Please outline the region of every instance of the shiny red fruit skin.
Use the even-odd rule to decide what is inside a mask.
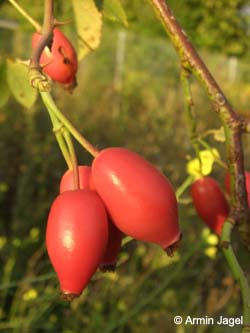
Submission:
[[[106,211],[102,202],[99,197],[95,192],[87,190],[76,190],[74,191],[67,191],[59,195],[53,203],[49,213],[48,222],[46,232],[46,243],[49,257],[58,277],[63,294],[68,295],[79,295],[86,286],[98,267],[106,249],[108,237],[108,228]]]
[[[180,238],[180,231],[178,223],[178,214],[176,197],[172,187],[167,178],[141,156],[127,149],[123,148],[114,147],[102,150],[92,163],[92,176],[95,189],[103,200],[111,218],[115,225],[124,233],[136,239],[152,242],[159,244],[165,249],[177,242]]]
[[[117,258],[120,250],[123,234],[111,221],[112,220],[108,219],[108,242],[106,250],[104,255],[99,266],[102,271],[115,270]],[[80,189],[88,189],[93,190],[93,183],[91,173],[91,167],[82,165],[78,167],[79,177]],[[74,186],[73,171],[68,169],[64,174],[61,180],[60,185],[60,194],[68,190],[74,190]]]
[[[228,215],[229,211],[229,207],[224,194],[222,190],[216,180],[211,177],[204,177],[197,180],[192,184],[191,189],[191,194],[194,206],[197,212],[200,217],[216,234],[221,235],[222,227],[224,222]]]
[[[67,84],[76,82],[75,76],[78,68],[77,56],[74,48],[71,43],[63,33],[58,28],[54,28],[53,33],[53,40],[52,44],[51,53],[48,47],[45,48],[40,58],[40,65],[46,65],[43,70],[52,79],[60,83]],[[38,43],[42,35],[36,32],[32,36],[32,46],[33,50]]]
[[[250,208],[250,173],[249,171],[245,171],[245,180],[247,195],[248,205]],[[225,176],[225,186],[226,190],[230,195],[230,175],[228,171]]]
[[[121,248],[122,239],[123,237],[123,233],[112,223],[110,219],[108,221],[108,232],[109,234],[108,239],[108,243],[104,256],[101,261],[99,265],[100,269],[105,272],[106,271],[114,271],[116,267],[117,258]]]
[[[87,166],[80,165],[79,167],[78,165],[79,181],[80,189],[90,189],[90,183],[89,185],[91,173],[91,167]],[[69,190],[73,190],[75,189],[74,184],[73,171],[71,170],[67,170],[61,179],[60,186],[60,193],[62,193],[65,191]]]

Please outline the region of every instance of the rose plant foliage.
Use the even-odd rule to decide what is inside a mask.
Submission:
[[[230,268],[239,283],[243,300],[244,316],[243,330],[250,327],[249,290],[248,281],[236,258],[231,242],[231,234],[234,226],[239,227],[239,233],[245,245],[248,236],[247,224],[250,202],[250,173],[244,170],[244,159],[241,138],[242,131],[250,131],[248,120],[238,117],[214,79],[198,55],[167,5],[164,1],[154,0],[150,2],[171,38],[182,63],[181,76],[185,95],[187,123],[189,127],[190,141],[194,148],[195,156],[187,168],[188,175],[182,184],[176,190],[173,185],[177,180],[169,177],[140,154],[126,147],[118,147],[114,146],[98,149],[88,140],[78,130],[57,106],[52,96],[53,83],[59,83],[58,92],[63,87],[72,92],[77,85],[78,70],[81,60],[99,46],[102,32],[103,17],[119,21],[127,25],[127,16],[119,0],[110,2],[104,0],[102,6],[97,6],[93,0],[80,1],[72,0],[72,11],[74,15],[77,47],[63,31],[62,24],[54,18],[53,0],[45,0],[44,23],[42,27],[32,19],[27,13],[22,15],[36,28],[31,37],[31,53],[26,80],[35,90],[34,95],[21,89],[24,68],[11,80],[11,69],[24,65],[26,61],[9,62],[9,85],[18,90],[13,93],[23,106],[31,107],[39,93],[44,106],[48,111],[57,142],[68,169],[62,174],[57,191],[48,211],[45,238],[47,254],[59,282],[61,295],[64,300],[71,301],[80,296],[96,275],[110,278],[113,273],[103,275],[102,272],[119,271],[124,245],[134,240],[136,244],[148,243],[157,248],[164,258],[164,264],[173,274],[152,294],[145,298],[145,304],[166,288],[167,284],[174,280],[177,272],[183,271],[184,265],[196,251],[204,248],[207,244],[201,235],[195,244],[185,244],[187,253],[177,257],[178,266],[175,272],[174,262],[166,256],[172,257],[185,240],[179,219],[179,203],[190,204],[197,217],[205,223],[221,242],[221,247]],[[200,133],[197,129],[197,116],[192,111],[193,101],[189,79],[193,73],[208,92],[223,125],[220,129],[211,129]],[[215,141],[225,142],[227,155],[226,164],[206,137],[212,134]],[[224,183],[226,192],[213,176],[213,165],[217,162],[226,171]],[[91,155],[91,162],[80,164],[80,151],[75,149],[75,141]],[[120,53],[124,52],[119,35],[117,45],[116,72],[122,57]],[[72,305],[72,309],[82,302],[88,291]],[[188,189],[188,199],[182,201],[181,195]],[[143,284],[150,274],[146,272],[142,278]],[[174,176],[176,166],[173,162],[172,168]],[[168,150],[163,152],[158,149],[159,154],[167,154]],[[103,142],[98,142],[98,146],[106,146]],[[165,146],[172,147],[170,140]],[[8,269],[5,278],[8,283]],[[29,97],[28,102],[20,102]],[[206,155],[201,153],[205,147]],[[85,116],[91,117],[91,111]],[[116,89],[115,83],[112,92]],[[117,98],[113,102],[117,104]]]

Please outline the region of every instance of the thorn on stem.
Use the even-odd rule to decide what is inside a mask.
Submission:
[[[55,18],[54,23],[53,27],[54,26],[55,27],[62,26],[72,23],[72,19],[70,19],[63,21],[57,21]]]

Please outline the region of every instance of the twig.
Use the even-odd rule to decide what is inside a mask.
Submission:
[[[30,64],[30,68],[29,79],[32,86],[40,90],[45,91],[50,91],[50,84],[46,76],[42,74],[42,69],[40,65],[40,58],[43,51],[46,46],[51,47],[53,36],[54,21],[53,10],[53,0],[45,0],[44,13],[44,20],[42,30],[42,34],[37,46],[33,49]]]
[[[41,25],[32,18],[18,3],[14,0],[8,0],[12,5],[12,6],[16,8],[19,13],[29,21],[36,30],[37,32],[41,32]]]
[[[68,130],[64,129],[64,134],[63,132],[64,138],[68,147],[69,152],[71,157],[72,164],[73,178],[74,185],[74,189],[78,189],[80,188],[79,177],[78,167],[77,158],[74,146],[72,140],[71,135]]]
[[[150,0],[151,4],[164,27],[170,37],[175,48],[180,57],[182,63],[185,63],[187,68],[195,75],[205,88],[214,106],[220,117],[224,127],[226,139],[226,144],[227,158],[231,180],[231,208],[230,217],[232,222],[239,225],[239,230],[242,239],[247,248],[250,248],[250,215],[248,207],[245,185],[244,160],[241,135],[242,119],[234,110],[221,89],[211,74],[182,29],[164,0]]]
[[[53,127],[53,131],[55,135],[59,146],[63,156],[69,169],[72,169],[73,167],[73,162],[72,164],[71,156],[65,141],[64,139],[63,132],[64,128],[63,124],[59,121],[58,120],[56,116],[54,115],[53,111],[47,108]]]
[[[62,113],[57,107],[53,100],[52,95],[48,92],[40,92],[42,98],[44,103],[48,110],[51,110],[57,118],[65,127],[78,142],[94,157],[98,155],[99,151],[86,139],[81,135],[78,131],[71,123]]]
[[[175,194],[176,194],[177,201],[179,202],[180,197],[185,191],[193,182],[194,181],[194,177],[191,175],[187,177],[184,181],[177,189]]]

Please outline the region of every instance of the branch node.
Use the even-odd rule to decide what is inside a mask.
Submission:
[[[54,21],[53,25],[54,27],[58,27],[66,25],[71,24],[73,20],[71,19],[70,19],[63,21],[57,21],[55,18]]]
[[[55,127],[54,125],[53,130],[53,131],[55,134],[61,131],[64,127],[64,126],[61,122],[60,124]]]
[[[219,106],[221,106],[225,105],[226,101],[226,99],[222,93],[216,93],[215,97],[216,101],[217,102]]]
[[[31,67],[29,70],[29,82],[32,87],[37,89],[42,92],[49,92],[51,89],[51,82],[47,76],[42,73],[40,69],[37,69],[37,67]]]

